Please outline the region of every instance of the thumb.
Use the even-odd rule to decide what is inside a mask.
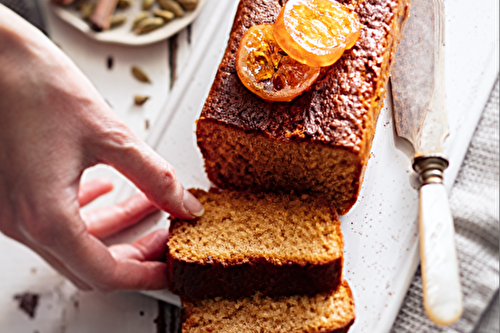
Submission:
[[[98,133],[91,138],[93,154],[98,160],[115,168],[132,182],[158,207],[176,217],[190,219],[203,215],[204,209],[200,202],[189,192],[185,190],[178,179],[172,166],[168,163],[139,138],[121,121],[116,120],[103,125]]]

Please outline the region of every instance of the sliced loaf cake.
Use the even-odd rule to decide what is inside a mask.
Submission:
[[[296,196],[292,194],[281,194],[226,191],[212,191],[190,190],[205,207],[205,215],[194,220],[173,219],[171,223],[167,256],[169,289],[187,300],[196,300],[208,297],[221,297],[232,299],[249,296],[258,291],[264,295],[276,296],[281,295],[308,295],[335,290],[340,283],[343,258],[343,238],[338,218],[334,208],[327,200],[308,195]]]

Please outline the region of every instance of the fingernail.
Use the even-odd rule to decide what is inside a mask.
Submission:
[[[184,190],[183,202],[184,208],[190,212],[190,213],[196,217],[201,217],[204,213],[204,208],[202,204],[197,200],[197,198],[188,191]]]

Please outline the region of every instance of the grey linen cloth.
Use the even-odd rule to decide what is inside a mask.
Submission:
[[[499,207],[499,86],[498,78],[470,145],[464,161],[451,193],[450,203],[454,218],[456,233],[456,243],[458,254],[462,287],[464,298],[464,312],[461,319],[449,328],[437,327],[427,318],[423,307],[421,273],[419,268],[414,277],[391,332],[396,333],[440,332],[447,333],[492,333],[499,332]]]

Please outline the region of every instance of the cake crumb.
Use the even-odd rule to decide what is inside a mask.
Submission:
[[[26,292],[26,293],[14,295],[14,300],[17,300],[19,304],[18,307],[24,312],[31,318],[35,318],[36,310],[38,306],[39,299],[39,295],[38,294]]]

